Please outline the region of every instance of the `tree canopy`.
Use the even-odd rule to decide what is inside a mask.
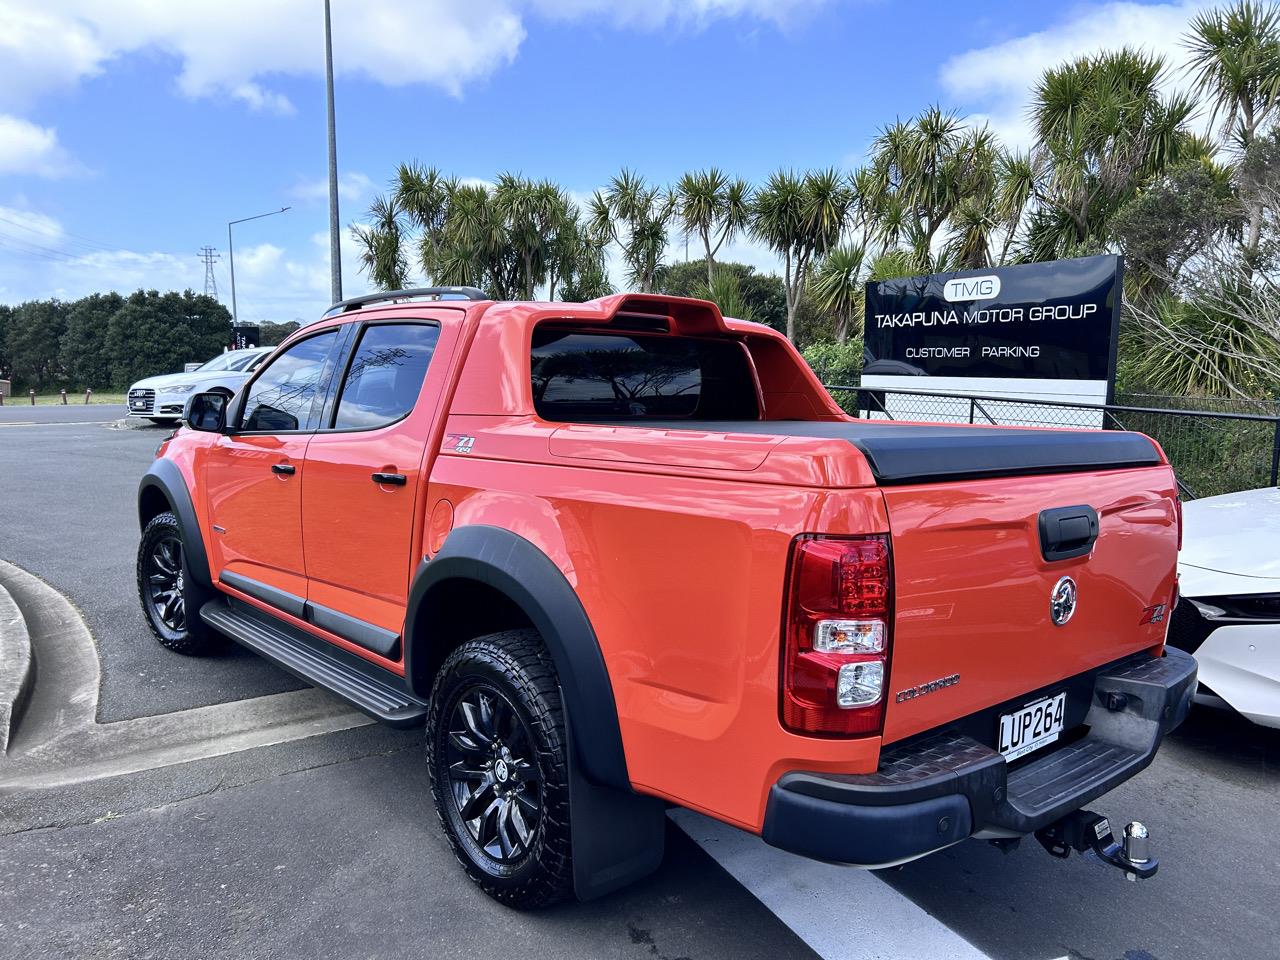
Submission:
[[[32,301],[10,308],[0,308],[0,378],[12,379],[16,390],[98,390],[121,389],[146,376],[180,371],[186,362],[206,361],[228,347],[231,341],[231,317],[227,309],[211,297],[189,291],[179,292],[138,291],[126,297],[115,293],[95,294],[73,302],[54,300]]]

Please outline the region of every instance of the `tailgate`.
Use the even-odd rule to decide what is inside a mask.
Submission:
[[[1172,471],[1166,466],[1098,472],[1014,477],[883,489],[892,535],[896,611],[884,732],[886,743],[927,730],[1163,642],[1165,622],[1145,623],[1151,606],[1169,602],[1174,589],[1177,548],[1176,494]],[[1039,521],[1042,510],[1088,505],[1098,514],[1098,536],[1089,555],[1050,562],[1042,554]],[[1063,576],[1076,583],[1077,602],[1074,614],[1061,626],[1050,615],[1050,595]]]

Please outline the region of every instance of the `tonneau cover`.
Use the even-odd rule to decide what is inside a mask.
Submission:
[[[1046,429],[935,424],[910,424],[869,420],[829,421],[774,420],[770,421],[728,421],[623,419],[606,421],[617,426],[817,438],[846,440],[862,452],[879,484],[889,485],[989,477],[1060,473],[1159,465],[1162,461],[1156,446],[1142,434],[1122,431]]]

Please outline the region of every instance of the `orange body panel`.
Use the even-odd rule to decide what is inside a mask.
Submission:
[[[778,720],[780,602],[790,541],[795,534],[816,528],[836,532],[884,531],[888,526],[878,489],[833,492],[692,477],[645,475],[587,465],[553,466],[448,454],[439,457],[432,479],[432,494],[454,503],[455,527],[471,524],[501,525],[533,543],[556,562],[575,589],[597,634],[610,673],[630,775],[635,787],[756,830],[762,821],[768,784],[788,769],[871,771],[877,761],[878,739],[824,740],[787,733]]]
[[[1177,543],[1176,492],[1171,469],[1147,468],[1138,470],[997,479],[929,487],[900,487],[885,491],[892,533],[897,601],[889,691],[898,691],[959,673],[961,682],[902,704],[889,698],[884,733],[887,740],[900,739],[1163,642],[1165,624],[1141,624],[1146,607],[1173,597]],[[1036,515],[1045,507],[1090,504],[1099,514],[1100,534],[1092,555],[1049,563],[1040,556]],[[1051,622],[1048,597],[1057,580],[1070,575],[1078,583],[1080,603],[1072,619],[1060,627]]]
[[[310,434],[266,436],[220,436],[205,450],[203,486],[212,537],[207,542],[213,569],[236,572],[298,596],[306,595],[306,577],[302,534],[301,497],[304,461]],[[273,465],[291,465],[296,472],[291,476],[272,472]]]
[[[302,527],[307,556],[308,600],[396,633],[401,632],[421,529],[426,494],[421,479],[430,468],[431,442],[460,330],[460,311],[418,310],[414,317],[444,322],[417,404],[409,415],[393,424],[369,430],[318,432],[313,438],[305,456],[307,478],[302,499]],[[373,483],[373,472],[404,475],[404,487]]]
[[[616,700],[628,771],[635,788],[759,831],[770,786],[787,770],[870,772],[877,767],[881,737],[825,738],[787,732],[778,718],[783,603],[791,542],[798,534],[892,534],[896,611],[884,738],[896,740],[1162,641],[1160,628],[1137,623],[1144,606],[1169,599],[1173,584],[1176,530],[1172,476],[1168,467],[881,489],[861,452],[844,440],[703,430],[547,423],[535,414],[529,376],[530,337],[538,322],[608,325],[620,308],[668,308],[680,333],[737,337],[748,348],[769,419],[846,419],[785,338],[759,325],[723,320],[708,303],[619,296],[587,304],[470,304],[439,309],[442,337],[415,412],[395,425],[362,433],[321,433],[293,438],[213,438],[183,430],[166,451],[209,496],[195,498],[215,577],[233,568],[295,593],[302,577],[308,598],[387,629],[402,630],[409,579],[419,560],[440,548],[451,529],[480,524],[502,527],[533,543],[560,569],[580,599],[599,641]],[[1094,557],[1047,566],[1034,543],[1036,513],[1044,507],[1091,503],[1101,516],[1102,532]],[[1065,629],[1047,625],[1049,589],[1065,570],[1081,581],[1081,612]],[[958,672],[963,682],[909,703],[893,704],[893,691]],[[421,303],[363,309],[342,322],[425,316]],[[403,663],[389,663],[300,621],[290,622],[402,673]],[[410,479],[404,488],[382,489],[367,474],[392,469]],[[289,484],[266,469],[274,456],[302,465]],[[210,516],[236,518],[231,535],[210,532]]]

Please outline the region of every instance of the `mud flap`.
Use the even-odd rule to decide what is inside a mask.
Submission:
[[[592,784],[582,775],[571,733],[567,738],[569,744],[570,810],[575,896],[581,901],[596,899],[646,876],[656,870],[663,858],[666,823],[664,802],[656,798]]]

